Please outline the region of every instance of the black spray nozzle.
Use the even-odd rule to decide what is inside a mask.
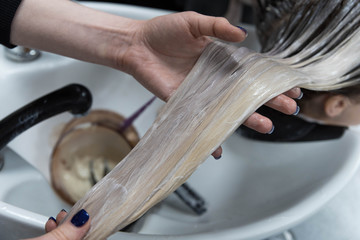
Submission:
[[[89,90],[85,87],[79,84],[71,84],[54,91],[29,103],[11,114],[0,121],[0,149],[6,146],[14,138],[26,130],[40,122],[58,114],[68,111],[74,114],[81,114],[85,113],[90,109],[92,102],[92,96]]]

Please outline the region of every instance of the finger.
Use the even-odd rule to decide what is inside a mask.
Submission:
[[[303,94],[300,88],[296,87],[292,89],[291,89],[283,94],[291,98],[297,99],[301,99],[303,95]]]
[[[247,126],[247,127],[252,129],[261,133],[270,133],[274,130],[272,122],[269,118],[263,116],[257,113],[253,113],[244,123],[243,125]]]
[[[215,37],[226,41],[235,42],[240,42],[244,40],[247,36],[247,32],[243,28],[239,28],[234,26],[230,24],[228,20],[222,17],[212,17],[199,14],[191,12],[189,12],[188,24],[190,25],[190,29],[192,33],[195,37],[199,37],[206,36]]]
[[[56,217],[56,221],[59,223],[61,223],[66,216],[67,215],[67,211],[64,209],[62,209],[58,214]]]
[[[222,154],[222,147],[221,146],[217,148],[212,154],[213,157],[217,160],[221,158]]]
[[[46,223],[45,226],[45,231],[48,232],[52,231],[53,230],[57,227],[57,222],[55,218],[51,217],[50,217]]]
[[[272,108],[285,114],[291,115],[295,115],[298,113],[299,109],[296,102],[291,98],[282,94],[272,99],[265,104],[267,106]]]
[[[62,224],[61,225],[50,232],[42,236],[41,240],[42,239],[63,240],[63,239],[80,240],[84,237],[90,228],[90,220],[89,222],[90,217],[86,211],[82,209],[78,213],[74,215],[70,221],[67,221]]]
[[[62,221],[65,217],[67,214],[66,210],[62,209],[54,219],[54,217],[50,217],[48,221],[46,222],[45,227],[45,231],[48,232],[49,232],[55,229],[58,225],[58,223],[62,222]]]

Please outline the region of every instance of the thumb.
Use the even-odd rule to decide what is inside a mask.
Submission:
[[[66,221],[62,224],[50,232],[46,234],[41,237],[41,240],[81,240],[86,234],[90,228],[89,214],[84,210],[83,209],[74,215],[70,221]]]

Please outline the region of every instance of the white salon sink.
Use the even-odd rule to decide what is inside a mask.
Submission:
[[[308,143],[267,143],[248,140],[234,134],[223,145],[224,153],[222,159],[217,161],[210,157],[193,175],[188,182],[194,189],[206,199],[208,211],[201,216],[194,215],[176,196],[172,195],[145,215],[138,227],[138,233],[117,233],[110,239],[231,239],[242,240],[261,239],[295,226],[317,211],[343,188],[357,170],[360,158],[359,136],[352,131],[348,131],[341,139]],[[5,151],[5,167],[0,173],[0,225],[1,239],[15,239],[35,236],[43,233],[44,225],[49,216],[54,216],[61,208],[70,209],[68,205],[58,198],[49,185],[49,159],[61,127],[73,117],[69,113],[64,113],[37,125],[13,140]],[[112,69],[46,53],[35,61],[27,63],[16,63],[6,60],[1,49],[0,66],[0,116],[3,117],[36,98],[70,83],[79,83],[88,87],[94,96],[93,109],[110,109],[127,117],[153,96],[130,76]],[[88,6],[133,18],[144,19],[167,13],[163,11],[117,4],[99,3],[86,3]],[[134,124],[140,135],[143,135],[152,123],[163,102],[157,99]],[[249,27],[250,37],[248,44],[255,44],[251,39],[255,32]]]

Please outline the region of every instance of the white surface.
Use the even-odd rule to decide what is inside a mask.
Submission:
[[[320,211],[305,222],[296,227],[292,231],[298,240],[355,240],[360,239],[359,221],[360,217],[360,171],[358,171],[352,180],[336,197],[323,207]]]
[[[315,214],[306,221],[293,228],[292,231],[298,240],[355,240],[360,239],[360,231],[358,225],[360,218],[360,169],[358,169],[349,183],[328,203],[317,213]],[[351,127],[351,130],[355,133],[360,135],[360,126]]]
[[[224,150],[223,159],[216,161],[210,158],[194,174],[189,181],[192,187],[198,191],[208,202],[208,212],[200,217],[193,215],[175,198],[171,196],[151,212],[145,219],[139,234],[120,233],[125,239],[168,239],[170,234],[172,239],[259,239],[294,226],[315,212],[344,187],[358,168],[360,151],[358,135],[349,130],[344,137],[338,140],[309,143],[273,144],[247,140],[233,134],[223,145]],[[29,63],[16,63],[0,58],[0,102],[4,103],[0,109],[0,115],[3,117],[25,104],[38,97],[69,83],[81,83],[88,87],[94,94],[93,108],[111,109],[128,116],[152,96],[131,77],[115,70],[62,57],[44,52],[40,59]],[[48,167],[51,152],[61,126],[71,118],[71,114],[65,113],[39,124],[11,142],[10,147],[44,174],[45,179],[29,168],[27,173],[20,171],[2,172],[7,174],[3,182],[12,182],[16,179],[24,184],[31,184],[34,179],[40,179],[39,187],[49,179]],[[61,208],[54,201],[51,189],[46,187],[37,188],[37,194],[48,201],[46,212],[42,210],[44,203],[30,200],[28,188],[12,184],[0,188],[0,225],[2,233],[4,228],[18,226],[13,222],[18,222],[24,234],[34,232],[34,225],[38,232],[49,215],[55,215]],[[88,5],[124,15],[142,19],[165,13],[161,11],[120,5],[89,3]],[[134,123],[141,136],[151,124],[163,103],[158,100]],[[33,179],[25,178],[27,174]],[[111,238],[118,239],[118,235]]]
[[[1,185],[0,189],[0,239],[4,240],[19,239],[38,236],[44,233],[44,224],[50,215],[55,215],[54,208],[60,209],[70,207],[58,198],[40,172],[35,169],[29,164],[9,148],[5,148],[2,152],[6,160],[3,168],[0,174],[0,181]]]
[[[260,239],[296,225],[318,209],[335,194],[334,190],[342,187],[357,168],[357,160],[347,166],[346,159],[359,156],[358,150],[352,151],[359,146],[358,137],[349,132],[341,141],[333,141],[312,143],[280,144],[262,143],[244,139],[234,135],[228,139],[224,145],[224,157],[218,161],[210,159],[197,170],[188,182],[203,195],[209,202],[208,211],[205,215],[199,218],[189,216],[175,203],[176,199],[172,197],[160,206],[156,213],[147,217],[141,232],[150,233],[156,230],[165,234],[175,233],[179,234],[195,232],[204,234],[180,239],[196,239],[196,237],[207,239]],[[351,152],[356,153],[353,157]]]

